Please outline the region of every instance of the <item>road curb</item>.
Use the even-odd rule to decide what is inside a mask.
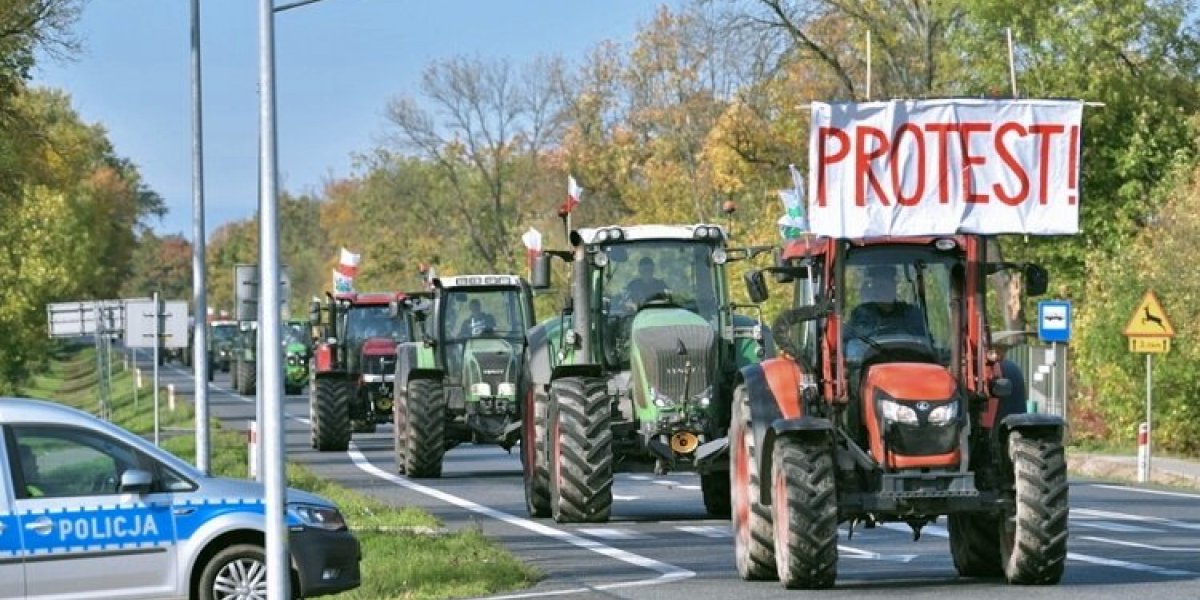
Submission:
[[[1073,455],[1068,451],[1067,458],[1068,469],[1072,474],[1092,478],[1114,480],[1131,483],[1137,483],[1137,473],[1136,464],[1129,462],[1128,458],[1086,454]],[[1158,466],[1152,468],[1151,482],[1155,484],[1186,488],[1193,490],[1200,490],[1200,474],[1183,473]]]

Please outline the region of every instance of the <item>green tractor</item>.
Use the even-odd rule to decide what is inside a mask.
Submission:
[[[237,331],[232,344],[231,373],[231,385],[236,393],[243,395],[256,395],[258,373],[256,369],[257,343],[257,321],[242,321],[237,323]]]
[[[679,469],[699,472],[706,511],[725,518],[731,512],[728,467],[724,457],[736,371],[759,361],[774,348],[760,320],[734,311],[742,307],[730,302],[725,264],[766,252],[769,248],[729,248],[724,230],[716,225],[675,226],[645,225],[575,230],[569,235],[572,250],[544,252],[534,263],[533,288],[549,288],[551,257],[572,264],[569,299],[561,315],[529,330],[525,374],[522,453],[527,508],[531,516],[552,516],[558,522],[605,522],[611,514],[613,470],[651,470],[660,475]]]
[[[510,275],[467,275],[432,279],[432,303],[414,313],[425,335],[398,348],[395,381],[394,439],[397,472],[414,477],[440,477],[444,451],[464,442],[497,444],[509,451],[520,438],[521,361],[525,350],[525,333],[535,320],[530,287],[521,277]]]
[[[209,368],[211,381],[213,371],[230,372],[236,339],[239,330],[236,321],[222,320],[210,322],[207,339]]]
[[[300,394],[308,384],[312,354],[312,339],[309,321],[295,320],[288,320],[283,329],[284,372],[284,383],[285,393],[289,395]]]

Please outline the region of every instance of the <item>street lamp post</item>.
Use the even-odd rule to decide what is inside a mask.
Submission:
[[[208,380],[207,330],[206,281],[206,247],[204,209],[201,69],[199,0],[191,0],[191,69],[192,83],[193,171],[192,175],[193,185],[193,343],[196,467],[204,473],[210,472]]]

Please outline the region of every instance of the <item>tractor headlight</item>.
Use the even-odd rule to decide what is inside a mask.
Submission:
[[[728,258],[727,252],[724,248],[718,247],[713,250],[711,255],[713,263],[717,265],[722,265],[726,263]]]
[[[480,382],[472,384],[470,389],[472,394],[473,395],[481,397],[491,397],[491,386],[487,383]]]
[[[880,400],[880,406],[883,417],[886,422],[897,422],[909,425],[918,425],[919,421],[916,411],[912,408],[891,400]]]
[[[701,408],[708,408],[711,403],[713,394],[713,389],[711,385],[691,399]]]
[[[668,409],[673,410],[675,406],[675,401],[668,396],[659,392],[655,389],[651,387],[651,396],[652,394],[654,404],[657,408],[666,410]]]
[[[600,250],[592,255],[592,262],[594,266],[598,268],[602,268],[606,267],[609,263],[609,258],[606,252]]]
[[[953,402],[937,407],[930,412],[927,419],[931,425],[944,426],[954,421],[957,416],[957,402]]]
[[[498,384],[497,389],[497,396],[516,397],[516,389],[514,384],[509,382],[507,382]]]

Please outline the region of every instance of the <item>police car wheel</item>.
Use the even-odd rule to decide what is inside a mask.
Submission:
[[[223,600],[228,598],[267,599],[267,576],[264,550],[260,546],[248,544],[237,544],[224,549],[215,555],[206,565],[202,574],[196,596],[201,600]],[[293,597],[298,597],[297,590],[293,589]]]

